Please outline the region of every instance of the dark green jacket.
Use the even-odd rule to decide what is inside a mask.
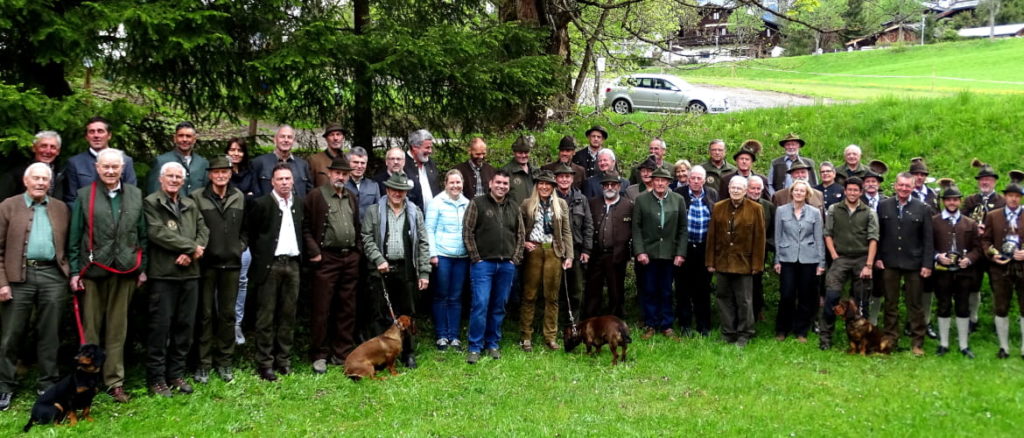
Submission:
[[[510,174],[509,182],[510,186],[509,191],[506,197],[512,201],[517,211],[523,201],[532,194],[534,187],[534,179],[539,171],[531,165],[528,167],[529,171],[523,171],[521,166],[513,160],[502,169]]]
[[[472,263],[484,260],[509,260],[518,265],[522,259],[525,240],[525,229],[520,212],[519,206],[506,196],[503,202],[499,203],[488,193],[487,195],[473,198],[468,206],[463,221],[463,239],[470,259]]]
[[[825,218],[824,237],[832,237],[835,250],[842,257],[860,257],[868,254],[869,241],[873,240],[878,241],[880,234],[879,222],[877,213],[861,201],[851,214],[844,201],[838,202],[830,207]]]
[[[147,239],[146,223],[143,213],[143,200],[141,190],[133,185],[122,183],[121,192],[118,196],[120,207],[116,222],[114,219],[112,203],[103,184],[97,180],[94,213],[94,235],[93,260],[123,272],[136,266],[136,249],[143,249],[142,263],[133,274],[137,275],[145,272],[147,261],[145,250]],[[69,242],[69,259],[72,276],[77,275],[90,258],[88,226],[88,215],[92,183],[79,189],[72,214]]]
[[[207,186],[193,192],[190,197],[197,205],[210,232],[209,239],[204,255],[200,260],[201,266],[210,268],[241,269],[241,255],[246,246],[247,236],[243,231],[245,223],[244,214],[244,196],[241,191],[232,186],[228,187],[225,198],[219,202],[215,199],[217,195]]]
[[[192,152],[190,165],[186,165],[183,155],[176,148],[156,157],[153,168],[151,168],[147,177],[147,193],[151,194],[160,191],[160,184],[158,179],[161,167],[168,162],[177,162],[185,168],[185,180],[181,190],[181,195],[188,196],[193,192],[206,185],[208,181],[207,170],[209,163],[207,159]]]
[[[664,207],[664,225],[661,226],[659,202],[652,191],[645,192],[639,195],[634,203],[632,224],[633,250],[634,255],[647,254],[650,259],[672,259],[676,256],[686,256],[688,239],[687,220],[688,216],[685,204],[682,196],[666,189],[666,195],[662,202]]]
[[[209,239],[209,232],[202,215],[194,200],[186,196],[179,196],[179,208],[174,208],[168,195],[161,190],[147,196],[144,201],[144,211],[147,223],[149,244],[148,249],[150,262],[147,271],[147,278],[159,280],[180,280],[197,279],[200,275],[199,261],[194,259],[186,266],[176,265],[175,260],[184,253],[192,258],[198,246],[206,247]]]

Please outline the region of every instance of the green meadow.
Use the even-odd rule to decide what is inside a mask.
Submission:
[[[333,365],[325,376],[313,375],[305,355],[306,327],[298,332],[294,373],[277,383],[263,383],[253,374],[251,345],[238,349],[236,380],[227,385],[213,375],[209,385],[196,385],[196,394],[166,399],[147,395],[138,355],[128,373],[132,403],[117,406],[108,396],[98,396],[93,411],[96,420],[71,427],[36,426],[28,436],[486,436],[841,436],[1017,436],[1024,421],[1024,362],[1021,358],[1019,324],[1011,324],[1011,359],[997,360],[989,291],[983,291],[980,330],[970,338],[977,360],[967,360],[955,352],[936,358],[937,341],[925,340],[926,357],[915,358],[906,350],[884,358],[845,355],[841,322],[833,350],[819,352],[815,334],[807,344],[773,339],[778,279],[766,273],[767,321],[757,324],[758,337],[743,350],[723,343],[714,331],[709,338],[642,339],[636,330],[627,363],[612,368],[607,348],[597,357],[541,349],[529,354],[517,349],[518,323],[507,320],[501,358],[468,365],[462,352],[432,350],[432,329],[424,311],[421,316],[419,368],[383,381],[351,382]],[[582,143],[584,130],[595,123],[606,126],[622,167],[631,166],[645,156],[648,139],[659,134],[669,143],[668,158],[703,162],[709,139],[724,138],[733,152],[744,139],[759,138],[766,146],[757,167],[765,172],[768,160],[783,153],[776,141],[792,131],[807,139],[804,156],[841,162],[842,148],[853,142],[863,147],[865,160],[883,159],[894,172],[907,168],[910,157],[925,156],[933,177],[953,176],[968,194],[975,191],[970,160],[976,156],[993,164],[1001,174],[1020,166],[1024,86],[914,80],[877,82],[857,77],[780,74],[742,67],[752,65],[805,72],[920,76],[933,75],[1019,82],[1024,39],[993,42],[979,41],[894,50],[753,61],[733,67],[701,69],[684,73],[691,80],[854,100],[862,103],[768,109],[709,116],[678,114],[582,115],[537,132],[536,163],[552,160],[560,136],[573,134]],[[13,437],[27,421],[33,399],[27,375],[10,411],[0,413],[0,434]],[[513,135],[489,138],[492,164],[501,165],[509,161]],[[627,287],[628,323],[635,328],[638,314],[632,281]],[[438,155],[443,166],[466,158]]]
[[[1020,72],[1024,61],[1024,40],[1017,37],[992,41],[985,39],[921,46],[905,46],[865,51],[830,53],[820,55],[750,60],[741,62],[658,70],[679,75],[692,82],[786,92],[802,95],[858,101],[887,96],[932,97],[950,96],[962,91],[999,95],[1024,95],[1024,75]]]

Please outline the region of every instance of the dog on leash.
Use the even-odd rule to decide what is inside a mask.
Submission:
[[[620,360],[626,361],[628,344],[632,342],[628,326],[625,322],[613,315],[606,315],[586,319],[577,326],[566,327],[564,331],[564,344],[565,352],[569,353],[582,343],[586,345],[587,353],[593,355],[599,353],[603,345],[608,344],[613,356],[612,365],[616,365]],[[621,346],[621,358],[617,348]]]
[[[347,356],[344,365],[344,371],[346,376],[355,381],[359,381],[363,378],[378,379],[376,375],[379,370],[387,369],[393,377],[398,374],[395,369],[395,362],[402,351],[402,336],[409,336],[412,324],[410,316],[401,315],[384,333],[361,344]]]
[[[893,351],[895,344],[891,338],[885,335],[865,318],[861,314],[855,300],[848,299],[839,302],[833,309],[834,313],[845,318],[846,329],[850,347],[847,351],[848,354],[857,354],[864,355],[876,353],[889,354]]]
[[[77,424],[79,418],[77,411],[82,410],[81,417],[89,421],[93,421],[91,414],[91,406],[102,379],[101,372],[105,359],[105,352],[96,344],[85,344],[80,347],[78,354],[74,358],[76,367],[74,372],[46,390],[37,400],[32,409],[30,419],[23,429],[26,433],[35,424],[59,423],[67,419],[71,425]]]

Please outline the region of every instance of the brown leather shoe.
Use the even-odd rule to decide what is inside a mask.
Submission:
[[[159,382],[151,385],[149,389],[152,394],[161,396],[169,398],[174,396],[171,391],[167,384],[163,382]]]
[[[912,354],[917,357],[921,357],[925,355],[925,353],[923,349],[919,346],[914,346],[912,349]]]
[[[546,342],[546,347],[550,350],[557,350],[560,348],[556,341],[551,341]]]
[[[533,351],[532,346],[532,342],[529,340],[521,340],[520,345],[521,349],[525,352],[531,352]]]
[[[110,388],[107,393],[113,398],[115,402],[120,403],[127,403],[130,401],[131,397],[124,391],[123,387],[119,386],[118,387]]]
[[[655,332],[654,328],[648,327],[645,331],[642,337],[642,339],[648,339],[652,338],[655,334]]]
[[[178,391],[184,394],[189,394],[193,393],[194,389],[189,383],[182,378],[176,378],[168,382],[171,389]]]
[[[677,338],[676,334],[672,328],[668,328],[663,331],[662,332],[663,335],[669,338]]]

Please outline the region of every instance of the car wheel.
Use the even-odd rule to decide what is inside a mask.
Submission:
[[[687,112],[700,114],[708,112],[706,105],[699,101],[692,101],[687,105],[686,110]]]
[[[613,102],[612,107],[613,111],[619,114],[629,114],[632,110],[630,103],[625,99],[618,99]]]

